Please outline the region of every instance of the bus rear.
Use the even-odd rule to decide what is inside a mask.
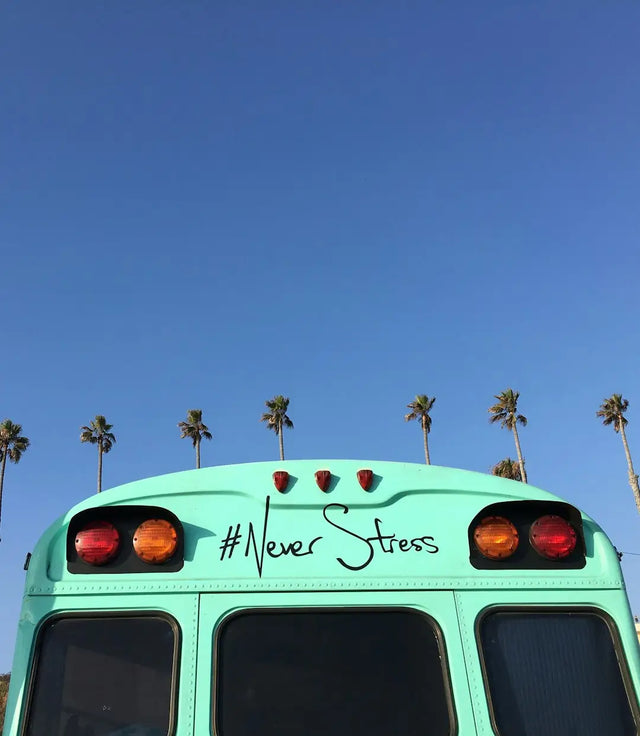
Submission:
[[[77,506],[46,531],[30,559],[13,669],[4,736],[240,736],[298,734],[306,736],[388,736],[392,734],[535,736],[630,736],[638,734],[639,649],[615,549],[595,522],[551,494],[528,485],[460,470],[396,463],[321,460],[225,466],[150,478],[106,491]]]

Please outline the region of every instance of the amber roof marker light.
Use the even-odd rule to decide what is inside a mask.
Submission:
[[[479,552],[488,559],[499,560],[507,558],[514,554],[518,547],[519,541],[518,531],[511,521],[502,516],[489,516],[482,519],[477,525],[473,533],[474,542]]]

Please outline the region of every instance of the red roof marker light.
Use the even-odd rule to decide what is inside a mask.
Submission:
[[[273,474],[273,481],[276,488],[279,492],[284,492],[288,486],[289,478],[289,473],[286,471],[275,471]]]
[[[324,492],[328,490],[331,480],[331,472],[328,470],[319,470],[315,472],[315,476],[316,482],[319,488]]]

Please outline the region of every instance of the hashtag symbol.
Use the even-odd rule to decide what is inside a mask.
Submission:
[[[240,524],[237,524],[234,533],[233,526],[229,526],[227,536],[222,540],[222,544],[220,545],[221,553],[221,561],[225,559],[226,554],[229,560],[232,556],[234,549],[239,543],[241,537],[240,530]]]

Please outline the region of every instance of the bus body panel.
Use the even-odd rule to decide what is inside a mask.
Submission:
[[[90,617],[115,615],[156,614],[175,623],[178,633],[178,654],[177,689],[181,696],[176,715],[176,733],[193,733],[193,707],[195,692],[195,664],[197,656],[197,638],[199,599],[197,594],[172,592],[131,595],[113,595],[102,597],[98,603],[92,595],[65,596],[53,599],[45,596],[26,597],[23,602],[12,669],[10,697],[7,707],[4,736],[17,736],[20,732],[19,712],[28,695],[32,672],[29,663],[33,664],[34,654],[40,631],[50,622],[60,617]],[[9,714],[14,714],[14,719],[9,718]],[[11,730],[6,729],[11,722]]]
[[[490,720],[485,683],[479,653],[480,645],[477,626],[485,613],[497,610],[514,611],[571,611],[586,610],[609,617],[621,644],[619,654],[631,679],[637,701],[640,691],[640,653],[637,636],[629,608],[627,597],[623,590],[569,590],[549,587],[545,589],[523,591],[517,590],[467,591],[454,593],[470,689],[478,726],[478,735],[494,734]]]
[[[470,524],[483,509],[497,503],[534,501],[553,504],[561,499],[532,486],[465,471],[401,463],[343,460],[320,460],[254,464],[187,471],[131,483],[87,499],[56,521],[41,537],[28,568],[3,736],[20,736],[35,666],[39,632],[57,617],[156,614],[174,620],[179,631],[179,658],[175,684],[178,697],[171,736],[204,736],[211,733],[216,682],[215,637],[222,624],[239,611],[364,609],[417,611],[432,619],[442,636],[455,716],[455,733],[466,736],[495,734],[478,639],[478,626],[486,612],[533,610],[594,611],[611,622],[624,670],[632,681],[634,718],[640,686],[640,654],[617,554],[604,532],[587,515],[581,514],[585,558],[583,567],[550,569],[477,569],[470,562]],[[95,516],[125,507],[151,507],[168,510],[178,518],[184,532],[184,563],[178,571],[114,572],[106,566],[75,573],[67,560],[68,528],[78,513],[95,511]],[[286,492],[275,489],[272,473],[281,470],[290,473]],[[373,482],[369,491],[360,487],[357,472],[364,467],[372,470]],[[314,473],[325,468],[332,473],[327,492],[319,489]]]
[[[418,591],[386,592],[331,592],[298,594],[294,597],[285,593],[269,593],[223,596],[214,594],[201,596],[200,637],[198,660],[198,680],[196,733],[208,733],[211,727],[211,682],[214,659],[214,633],[221,622],[238,611],[256,608],[270,610],[355,608],[360,609],[389,609],[404,608],[422,613],[434,619],[441,630],[446,650],[446,666],[452,690],[455,694],[453,706],[459,734],[474,734],[475,729],[462,655],[462,647],[457,624],[453,594],[449,591],[426,592]],[[389,671],[388,676],[393,678],[393,671]]]
[[[397,463],[372,463],[376,485],[368,493],[358,485],[356,472],[364,464],[351,461],[289,461],[187,471],[118,487],[79,504],[45,533],[33,556],[26,583],[27,594],[59,595],[77,590],[78,576],[67,571],[65,527],[78,511],[99,507],[152,504],[165,507],[178,515],[185,529],[185,559],[182,571],[152,576],[138,574],[96,575],[92,592],[150,589],[162,581],[169,587],[186,584],[195,591],[248,589],[271,590],[313,584],[316,589],[390,588],[423,586],[449,588],[503,585],[510,573],[502,571],[495,575],[470,569],[467,530],[475,512],[494,503],[524,499],[558,501],[556,497],[537,488],[472,472]],[[622,578],[616,554],[603,531],[588,517],[582,516],[588,575],[582,570],[518,570],[516,576],[523,587],[540,587],[552,576],[564,587],[583,587],[595,579],[598,586],[621,587]],[[281,466],[292,467],[290,487],[284,494],[275,491],[271,474]],[[324,494],[314,482],[314,468],[334,466],[333,486]]]

